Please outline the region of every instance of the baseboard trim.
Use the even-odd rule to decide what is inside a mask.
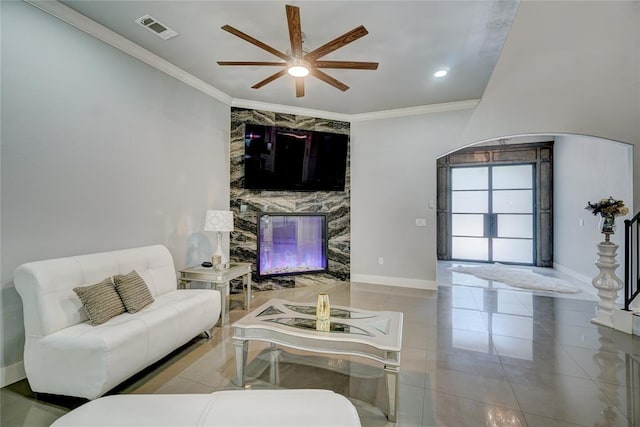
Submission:
[[[4,387],[26,378],[26,373],[24,367],[24,363],[25,362],[21,361],[5,367],[0,368],[0,387]]]
[[[557,263],[553,263],[553,268],[575,279],[585,283],[589,284],[592,282],[592,278],[589,277],[579,273],[562,265]]]
[[[437,284],[435,281],[416,279],[383,276],[351,274],[350,281],[353,282],[359,282],[377,285],[382,285],[400,287],[430,290],[437,290]]]

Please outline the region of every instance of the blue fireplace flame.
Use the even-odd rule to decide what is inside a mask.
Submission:
[[[258,215],[258,276],[273,276],[299,274],[326,271],[328,267],[327,256],[327,238],[326,215],[322,214],[309,214],[271,213]]]

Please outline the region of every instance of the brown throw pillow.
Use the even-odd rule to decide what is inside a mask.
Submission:
[[[116,316],[125,312],[126,310],[124,305],[114,286],[112,279],[110,277],[97,284],[81,287],[77,287],[73,289],[80,299],[89,318],[91,325],[99,325]]]
[[[129,313],[136,313],[155,301],[146,283],[135,270],[134,270],[126,275],[117,275],[113,277],[115,284],[115,288],[123,302],[126,309]]]

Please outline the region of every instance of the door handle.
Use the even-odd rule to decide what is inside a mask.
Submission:
[[[491,237],[492,233],[492,214],[483,214],[483,238],[487,238]]]
[[[491,214],[487,213],[489,214],[484,214],[484,226],[483,237],[488,238],[493,238],[497,237],[497,226],[498,228],[497,219],[497,214]]]
[[[498,236],[498,214],[492,214],[492,238],[497,238]]]

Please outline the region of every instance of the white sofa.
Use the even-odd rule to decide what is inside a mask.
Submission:
[[[208,333],[220,317],[221,301],[220,292],[209,290],[178,290],[176,271],[170,251],[161,245],[143,247],[26,263],[17,268],[14,274],[14,283],[23,303],[25,334],[24,365],[30,386],[35,392],[95,399],[141,370],[157,361],[202,332]],[[128,273],[135,269],[148,285],[155,302],[136,313],[123,313],[98,326],[92,326],[73,288],[97,283],[110,276]]]
[[[103,397],[79,407],[55,421],[51,427],[88,427],[107,426],[111,427],[174,426],[186,427],[191,426],[280,426],[323,426],[327,427],[350,426],[356,427],[361,425],[356,409],[347,398],[328,390],[234,390],[232,391],[220,391],[209,394],[154,395],[116,395]]]

